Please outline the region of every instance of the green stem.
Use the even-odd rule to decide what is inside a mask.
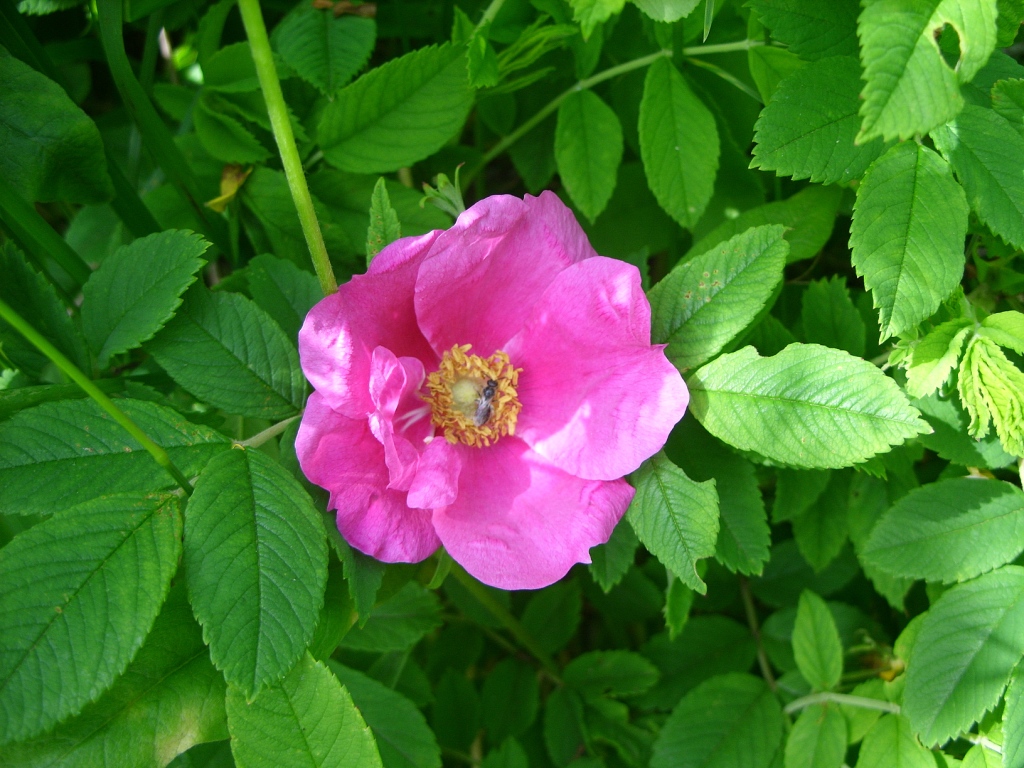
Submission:
[[[828,692],[820,692],[799,698],[793,701],[784,708],[785,714],[792,714],[811,705],[826,703],[835,703],[865,709],[875,710],[888,713],[899,714],[901,710],[899,705],[885,701],[847,694]]]
[[[40,264],[45,264],[47,256],[51,256],[79,287],[85,283],[91,273],[87,264],[68,244],[39,214],[34,207],[24,200],[9,183],[0,183],[0,218],[25,250],[34,256]]]
[[[451,570],[451,575],[504,626],[523,648],[533,655],[553,680],[560,683],[560,675],[557,667],[549,655],[529,632],[501,603],[497,601],[483,585],[463,569],[460,564],[454,563]]]
[[[758,620],[752,596],[750,592],[748,579],[740,576],[740,590],[748,624],[755,641],[758,662],[762,675],[772,691],[776,691],[778,686],[764,648]]]
[[[191,495],[193,488],[182,472],[174,465],[166,451],[154,442],[122,411],[113,402],[94,382],[89,379],[68,359],[9,306],[0,299],[0,317],[13,327],[50,360],[119,424],[135,438],[172,477],[187,495]]]
[[[247,439],[239,442],[238,444],[248,448],[253,447],[258,447],[280,434],[293,422],[301,416],[301,414],[289,418],[275,424]]]
[[[480,30],[492,21],[500,10],[506,0],[492,0],[475,29],[476,31]]]
[[[274,62],[267,33],[258,0],[239,0],[239,7],[267,108],[289,187],[322,290],[326,296],[337,291],[337,282],[331,265],[306,181]]]

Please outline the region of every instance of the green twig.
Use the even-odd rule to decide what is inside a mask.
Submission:
[[[119,424],[134,437],[171,476],[187,495],[191,495],[193,487],[181,471],[176,467],[165,450],[154,442],[122,411],[113,402],[94,382],[89,379],[55,347],[30,325],[7,304],[0,299],[0,317],[13,327],[50,360]]]
[[[258,447],[285,431],[288,426],[302,415],[300,414],[279,422],[249,438],[238,442],[238,444],[248,448]]]
[[[37,211],[16,192],[12,184],[0,181],[0,218],[23,248],[41,264],[46,264],[46,256],[52,257],[67,273],[78,287],[84,284],[91,273],[86,263],[56,231],[41,217]]]
[[[755,640],[758,662],[762,675],[772,691],[776,691],[778,686],[765,651],[755,608],[747,579],[741,576],[739,580],[741,596],[750,630]]]
[[[475,30],[478,31],[493,21],[499,11],[504,4],[505,0],[491,0]]]
[[[853,695],[831,692],[821,692],[808,695],[794,700],[783,709],[786,714],[792,714],[811,705],[826,703],[833,703],[865,709],[875,710],[895,714],[899,714],[901,710],[900,706],[895,703]]]
[[[328,295],[337,291],[337,283],[328,255],[309,191],[296,145],[287,109],[274,63],[269,41],[258,0],[239,0],[239,7],[275,137],[290,190],[317,275],[324,293]]]

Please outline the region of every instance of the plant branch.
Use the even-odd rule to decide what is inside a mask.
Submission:
[[[762,675],[772,691],[776,691],[778,686],[764,648],[758,620],[747,578],[741,576],[739,580],[740,584],[740,590],[748,624],[756,644],[758,662]]]
[[[900,706],[894,703],[875,699],[847,694],[828,692],[821,692],[808,695],[794,700],[783,709],[786,714],[792,714],[806,707],[823,703],[835,703],[864,709],[868,709],[895,714],[899,714],[901,710]]]
[[[279,422],[245,440],[240,441],[236,444],[249,448],[259,447],[271,439],[282,433],[292,422],[301,417],[300,414]]]
[[[39,214],[32,205],[23,199],[9,182],[2,182],[0,186],[0,218],[23,248],[37,260],[40,265],[45,265],[45,257],[50,255],[78,286],[84,284],[91,273],[87,264],[71,247]]]
[[[238,4],[263,94],[286,177],[318,279],[324,294],[328,295],[337,291],[337,281],[332,269],[305,177],[273,58],[267,33],[258,0],[239,0]]]
[[[119,424],[134,437],[169,474],[187,495],[191,495],[194,487],[172,461],[166,451],[150,439],[94,382],[89,379],[55,347],[19,315],[6,303],[0,299],[0,317],[7,322],[50,360]]]

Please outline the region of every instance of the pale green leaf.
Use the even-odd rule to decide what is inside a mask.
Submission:
[[[277,53],[302,78],[313,85],[328,97],[332,96],[354,76],[367,63],[376,41],[376,25],[375,20],[349,14],[336,15],[329,9],[319,9],[308,3],[300,3],[275,27],[271,40]]]
[[[872,294],[873,304],[879,311],[882,340],[908,330],[933,314],[959,284],[963,273],[968,210],[963,191],[953,178],[949,166],[934,152],[914,142],[905,142],[892,148],[871,166],[858,190],[851,229],[852,262]]]
[[[324,595],[327,571],[327,546],[318,514],[302,487],[281,465],[258,450],[229,450],[212,460],[197,481],[186,511],[184,557],[191,601],[211,648],[211,658],[229,681],[250,696],[269,683],[276,683],[295,664],[311,640]]]
[[[1024,248],[1024,137],[1002,117],[991,110],[968,104],[949,124],[931,131],[936,146],[952,167],[966,192],[972,211],[997,235],[1018,248]]]
[[[856,768],[892,768],[895,764],[901,768],[934,768],[936,763],[932,754],[920,744],[914,735],[906,718],[898,714],[886,714],[879,719],[864,738]]]
[[[996,343],[986,337],[974,337],[969,344],[959,369],[958,388],[961,401],[970,417],[969,433],[976,438],[985,438],[993,424],[1004,449],[1015,456],[1024,456],[1024,373],[1009,360]]]
[[[1024,133],[1024,79],[1020,78],[997,81],[992,90],[992,106],[995,111],[1004,118],[1020,133]]]
[[[376,173],[392,171],[412,164],[434,153],[461,129],[474,98],[467,81],[465,53],[462,48],[447,44],[439,47],[424,47],[393,60],[371,71],[341,91],[325,108],[319,124],[318,136],[326,161],[339,169],[359,173]]]
[[[387,190],[385,179],[381,176],[374,187],[369,208],[369,223],[366,240],[366,253],[368,262],[385,247],[401,237],[401,227],[398,216],[391,204],[390,198]]]
[[[1024,667],[1018,665],[1007,688],[1005,696],[1005,707],[1003,721],[1003,751],[1005,768],[1021,768],[1024,764]]]
[[[1009,483],[981,478],[956,478],[934,482],[914,490],[897,501],[882,517],[874,528],[861,553],[865,561],[896,576],[942,582],[964,581],[1012,561],[1024,548],[1024,492]]]
[[[100,498],[69,510],[25,531],[0,550],[0,744],[37,735],[77,712],[104,692],[126,668],[147,635],[166,596],[180,556],[181,519],[178,500],[175,496],[128,494]]]
[[[902,712],[926,745],[941,743],[969,727],[997,703],[1014,668],[1024,651],[1024,567],[1006,566],[945,592],[924,615],[908,667]]]
[[[805,589],[800,597],[792,637],[793,650],[796,663],[802,675],[817,690],[831,690],[838,685],[843,669],[843,657],[841,641],[831,611],[823,599],[813,592]]]
[[[817,0],[785,0],[781,2],[766,0],[754,0],[750,5],[764,24],[771,30],[773,39],[786,44],[794,53],[807,60],[816,60],[822,58],[857,54],[856,24],[859,8],[856,0],[841,0],[826,5]]]
[[[238,688],[229,687],[226,702],[234,759],[239,768],[281,768],[285,766],[308,766],[312,768],[333,768],[337,766],[358,766],[362,768],[383,768],[373,736],[345,688],[326,666],[306,654],[282,681],[265,689],[250,702]]]
[[[649,185],[660,206],[683,227],[692,228],[701,217],[712,195],[719,162],[720,144],[715,120],[708,108],[692,92],[681,75],[668,59],[659,59],[650,66],[645,79],[638,126],[641,154]]]
[[[922,435],[918,438],[924,446],[934,451],[942,458],[965,467],[979,467],[993,469],[1005,467],[1014,461],[1014,457],[1004,451],[996,435],[990,435],[982,439],[974,439],[968,433],[969,417],[960,405],[955,395],[942,400],[935,394],[912,402],[935,431],[929,435]]]
[[[965,318],[958,318],[938,325],[933,329],[913,347],[910,364],[907,373],[907,391],[912,397],[922,398],[932,394],[946,382],[957,363],[965,340],[970,332],[970,321]]]
[[[149,339],[170,319],[181,303],[181,296],[196,279],[198,270],[206,263],[201,257],[210,245],[198,235],[184,230],[166,230],[134,241],[120,248],[104,261],[83,286],[82,317],[83,329],[101,368],[106,368],[111,356],[136,348]]]
[[[864,119],[858,140],[866,141],[876,137],[906,139],[925,133],[955,117],[964,104],[957,84],[970,81],[996,48],[996,0],[932,0],[911,4],[896,0],[869,0],[859,18],[858,26],[865,83],[860,114]],[[935,36],[947,24],[957,31],[962,52],[955,71],[943,59]]]
[[[718,499],[713,480],[702,483],[694,482],[661,452],[642,465],[633,478],[637,492],[627,511],[628,519],[641,543],[688,586],[701,594],[706,594],[707,588],[697,571],[697,561],[715,555],[715,544],[719,530]]]
[[[734,447],[754,451],[782,464],[804,468],[836,468],[855,464],[930,429],[911,406],[895,382],[870,363],[843,352],[811,344],[792,344],[772,358],[761,358],[751,346],[723,356],[694,373],[688,381],[691,391],[691,410],[709,432]]]
[[[47,403],[21,412],[0,425],[0,514],[29,514],[48,515],[104,494],[132,491],[147,491],[176,486],[175,481],[142,446],[92,400],[71,400]],[[166,450],[171,460],[187,476],[198,474],[210,459],[228,447],[228,439],[208,428],[187,421],[175,411],[148,402],[120,399],[117,404],[149,437]]]
[[[973,747],[968,751],[959,767],[960,768],[1004,768],[1004,762],[1000,753],[980,744]]]
[[[787,49],[772,46],[762,45],[748,49],[748,68],[764,104],[770,103],[776,92],[781,81],[806,64],[803,60]]]
[[[781,280],[788,252],[788,243],[783,239],[784,227],[780,225],[767,225],[752,228],[675,267],[670,274],[656,285],[649,294],[652,307],[652,337],[656,343],[667,343],[666,356],[683,372],[697,367],[713,357],[754,320]]]
[[[787,740],[785,750],[785,768],[836,768],[842,765],[847,745],[847,725],[845,717],[837,705],[813,705],[804,709],[799,715]]]
[[[655,21],[671,23],[686,17],[699,5],[700,0],[634,0],[634,2],[643,13]]]
[[[573,12],[573,19],[580,24],[583,37],[585,40],[589,38],[597,26],[622,11],[626,0],[567,0]]]
[[[755,126],[755,144],[751,166],[786,176],[825,184],[844,183],[862,176],[870,164],[884,151],[885,145],[881,139],[854,144],[859,125],[858,109],[859,105],[860,69],[855,58],[843,56],[820,60],[803,67],[781,81],[771,100],[762,112]]]
[[[623,138],[621,126],[615,112],[590,90],[582,90],[569,95],[558,108],[554,148],[556,163],[561,180],[574,204],[592,222],[606,207],[614,189],[623,152]]]
[[[978,330],[979,335],[985,336],[1005,348],[1010,349],[1020,355],[1024,355],[1024,313],[1017,311],[1006,311],[993,314],[987,317],[982,321],[981,326]]]
[[[809,342],[844,350],[855,356],[863,356],[865,352],[866,327],[859,312],[852,302],[843,277],[833,276],[832,278],[813,281],[807,288],[802,298],[801,317],[805,338]]]

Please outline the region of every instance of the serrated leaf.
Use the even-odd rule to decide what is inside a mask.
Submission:
[[[677,69],[666,59],[657,59],[650,67],[645,78],[638,125],[641,155],[649,186],[661,207],[683,227],[692,228],[701,217],[711,197],[718,168],[720,148],[717,128],[711,112],[691,90]]]
[[[979,744],[968,750],[959,768],[1004,768],[1004,762],[1000,753],[981,744]]]
[[[635,475],[636,494],[627,511],[627,517],[637,536],[647,549],[688,586],[701,594],[706,594],[707,588],[697,571],[697,561],[714,555],[719,526],[718,499],[713,480],[702,483],[694,482],[661,452],[644,463]]]
[[[966,467],[979,467],[994,469],[1005,467],[1014,461],[1014,457],[1004,451],[997,437],[992,435],[978,441],[968,435],[969,418],[958,402],[955,395],[947,399],[941,399],[935,395],[912,402],[935,431],[930,435],[923,435],[918,438],[924,446],[936,452],[941,458]]]
[[[82,318],[83,329],[101,368],[106,368],[111,356],[136,348],[149,339],[172,317],[181,303],[181,296],[196,279],[197,273],[206,262],[201,257],[210,245],[198,235],[184,230],[167,230],[138,239],[120,248],[104,261],[83,286]]]
[[[807,60],[815,60],[827,57],[857,55],[856,25],[859,8],[855,0],[843,0],[826,6],[815,0],[786,0],[782,2],[770,2],[766,0],[754,0],[751,5],[764,24],[771,30],[773,39],[786,44],[794,53]]]
[[[1005,696],[1005,707],[1003,721],[1003,759],[1005,768],[1020,768],[1024,763],[1024,668],[1018,665],[1007,688]]]
[[[777,700],[764,682],[749,675],[733,673],[719,676],[705,682],[688,693],[673,711],[654,743],[651,768],[735,768],[738,764],[750,768],[769,768],[781,743],[783,734],[783,716]]]
[[[784,227],[778,224],[754,227],[677,266],[649,292],[652,309],[652,337],[656,343],[667,343],[666,356],[683,372],[699,366],[712,358],[753,321],[781,280],[789,247],[783,238]]]
[[[929,429],[894,382],[870,363],[843,352],[811,344],[793,344],[771,358],[761,358],[751,346],[723,356],[694,373],[689,380],[691,395],[690,409],[707,430],[725,442],[743,450],[751,450],[785,465],[804,468],[835,468],[851,466]]]
[[[0,175],[15,193],[33,202],[66,201],[80,203],[100,203],[115,197],[100,134],[95,124],[71,99],[62,87],[12,55],[0,56],[0,80],[4,85],[4,98],[0,106],[0,146],[4,147],[0,163]]]
[[[180,557],[181,519],[176,496],[127,494],[105,497],[76,507],[39,524],[16,537],[0,551],[0,743],[23,740],[44,732],[97,698],[124,671],[151,628],[165,598]]]
[[[671,23],[686,17],[699,5],[700,0],[633,0],[638,8],[647,16],[655,21]]]
[[[246,164],[263,162],[272,156],[271,152],[264,146],[242,122],[216,108],[216,101],[211,98],[212,94],[207,93],[202,96],[191,113],[196,133],[204,149],[214,158],[225,163],[233,163]]]
[[[566,766],[572,762],[581,751],[586,749],[585,743],[587,738],[582,699],[579,695],[563,687],[553,690],[544,703],[543,737],[548,756],[556,766]]]
[[[632,528],[626,520],[621,520],[616,526],[607,542],[591,548],[590,553],[591,558],[590,575],[606,594],[622,580],[635,558],[635,553],[639,543]]]
[[[369,226],[367,231],[366,244],[367,262],[387,245],[401,237],[401,227],[397,214],[391,205],[384,177],[380,177],[375,185],[371,197],[369,209]]]
[[[232,739],[232,753],[237,764],[246,768],[279,768],[292,765],[329,768],[333,766],[358,766],[368,768],[382,768],[381,760],[371,732],[344,687],[326,666],[305,654],[282,681],[265,689],[250,702],[238,688],[229,687],[227,697],[228,726]]]
[[[915,737],[906,718],[898,714],[886,714],[878,720],[864,738],[856,768],[891,768],[894,764],[904,768],[933,768],[936,760],[931,753],[921,745]]]
[[[584,40],[589,38],[597,26],[607,20],[612,16],[621,12],[626,0],[569,0],[569,4],[573,11],[573,19],[580,24],[581,29]]]
[[[464,49],[450,44],[421,48],[376,68],[339,92],[324,110],[317,131],[326,162],[342,170],[359,173],[378,173],[392,171],[412,164],[432,154],[461,129],[473,100],[473,92],[468,86]]]
[[[912,491],[897,501],[882,517],[874,528],[861,553],[865,561],[896,576],[947,583],[967,580],[1012,561],[1024,548],[1024,492],[1007,482],[978,478],[956,478],[934,482]]]
[[[806,341],[844,350],[855,356],[864,356],[866,346],[866,328],[859,312],[852,302],[843,277],[833,276],[832,278],[812,281],[802,296],[801,317]]]
[[[1002,117],[991,110],[968,104],[949,124],[933,130],[931,134],[936,146],[952,167],[966,192],[971,208],[983,222],[997,235],[1018,248],[1024,248],[1024,137]]]
[[[964,104],[957,84],[970,81],[988,59],[996,45],[996,1],[934,0],[909,6],[899,0],[871,0],[860,15],[858,25],[865,84],[860,112],[864,122],[857,140],[866,141],[875,137],[907,139],[926,132],[954,118]],[[935,36],[947,24],[957,31],[962,53],[955,72],[944,60]]]
[[[226,739],[228,735],[224,707],[225,684],[222,676],[212,665],[198,625],[194,621],[183,589],[173,588],[144,643],[125,672],[104,695],[84,709],[80,715],[35,740],[10,746],[4,749],[5,767],[12,768],[119,768],[126,766],[166,765],[177,755],[195,744]]]
[[[545,652],[554,653],[562,649],[575,635],[581,621],[582,601],[579,584],[574,580],[564,580],[554,584],[531,597],[522,614],[521,621],[525,628]]]
[[[971,322],[965,318],[959,318],[942,323],[933,329],[913,347],[911,360],[907,373],[907,391],[911,396],[920,398],[929,396],[942,386],[948,379],[958,360],[965,340],[970,332]]]
[[[186,293],[182,308],[147,346],[147,350],[177,383],[196,397],[230,413],[268,419],[284,418],[295,414],[304,402],[305,386],[296,349],[272,319],[251,301],[238,294],[208,291],[201,285]]]
[[[850,239],[853,264],[872,294],[873,304],[879,311],[882,340],[908,330],[933,314],[959,284],[963,273],[968,209],[963,191],[955,181],[948,165],[932,151],[913,142],[906,142],[893,147],[870,167],[857,193]]]
[[[776,524],[798,517],[808,510],[821,495],[828,484],[831,474],[831,470],[794,470],[781,468],[776,471],[775,497],[772,509],[772,521]]]
[[[804,66],[780,82],[771,100],[762,112],[755,126],[755,144],[751,166],[785,176],[826,184],[844,183],[862,176],[867,168],[886,148],[881,138],[858,144],[855,139],[860,123],[858,115],[860,79],[860,68],[855,58],[838,55]]]
[[[323,599],[327,573],[327,547],[318,514],[298,482],[276,462],[257,450],[229,450],[212,460],[197,481],[186,511],[184,555],[190,599],[210,648],[211,659],[229,681],[250,697],[268,683],[276,683],[299,659],[312,638]]]
[[[787,740],[785,748],[785,768],[835,768],[842,765],[847,745],[847,726],[846,719],[837,705],[810,705],[800,713]]]
[[[997,703],[1014,667],[1024,652],[1024,568],[1007,566],[944,592],[924,616],[908,666],[903,708],[903,713],[926,745],[940,743],[966,729]]]
[[[556,163],[561,180],[573,203],[592,222],[606,207],[614,189],[623,151],[622,129],[616,114],[593,91],[583,90],[569,95],[558,108],[554,147]]]
[[[842,647],[836,625],[828,606],[823,599],[813,592],[806,590],[800,596],[792,638],[793,650],[797,666],[803,676],[816,690],[831,690],[838,685],[843,669]]]
[[[1016,78],[996,82],[992,90],[992,106],[995,111],[1004,118],[1020,133],[1024,133],[1024,79]]]
[[[48,515],[101,495],[131,491],[148,491],[175,486],[175,481],[124,429],[91,400],[71,400],[47,403],[21,412],[0,425],[0,514],[31,514]],[[116,403],[149,437],[166,450],[172,461],[187,476],[197,475],[211,458],[228,447],[228,439],[208,428],[190,423],[173,410],[142,401],[121,399]]]
[[[245,270],[246,281],[253,300],[277,322],[289,339],[296,339],[298,331],[312,306],[323,298],[323,292],[315,276],[309,272],[298,268],[292,262],[277,258],[269,254],[263,254],[251,260]]]
[[[609,695],[618,697],[639,695],[645,692],[658,681],[659,673],[656,667],[641,655],[625,650],[593,651],[576,656],[566,667],[563,674],[564,683],[568,688],[587,696]]]
[[[803,557],[817,573],[822,571],[840,554],[848,538],[847,517],[851,472],[832,472],[828,484],[821,495],[802,513],[792,519],[794,538]]]
[[[979,335],[985,336],[1005,348],[1013,350],[1018,354],[1024,355],[1024,313],[1017,311],[1006,311],[990,315],[983,320],[978,331]]]
[[[328,97],[332,96],[352,78],[368,61],[376,43],[376,24],[374,20],[349,14],[336,15],[329,9],[322,9],[303,3],[295,7],[275,28],[272,37],[274,48],[284,61],[302,78],[313,85]]]
[[[417,583],[409,583],[391,597],[375,606],[365,625],[350,630],[343,640],[343,647],[358,650],[381,652],[405,650],[411,647],[427,633],[441,625],[439,601],[433,592],[427,591]]]
[[[975,438],[985,438],[993,424],[1004,449],[1015,456],[1024,456],[1024,373],[1009,361],[998,345],[990,339],[976,336],[969,344],[959,369],[958,390],[962,402],[971,419],[968,431]]]
[[[787,49],[763,45],[748,49],[748,69],[764,104],[770,103],[776,92],[780,82],[797,70],[805,66],[806,62]]]
[[[505,658],[495,666],[484,680],[481,699],[483,722],[488,734],[488,739],[493,743],[501,743],[506,737],[519,735],[526,731],[536,718],[539,705],[539,685],[536,673],[532,667],[517,658]]]
[[[255,91],[260,88],[259,81],[249,41],[243,41],[227,45],[217,50],[203,62],[204,87],[214,90],[229,92],[242,92]]]

